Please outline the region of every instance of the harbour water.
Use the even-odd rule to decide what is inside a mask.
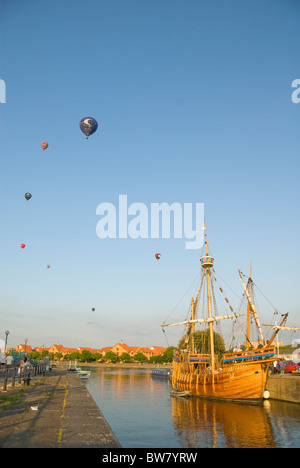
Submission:
[[[123,448],[240,448],[244,447],[279,448],[300,448],[300,405],[272,400],[266,401],[262,407],[216,402],[205,400],[196,397],[180,399],[170,397],[171,385],[170,380],[151,376],[151,370],[145,369],[135,369],[112,367],[91,368],[91,374],[86,386],[112,429]]]

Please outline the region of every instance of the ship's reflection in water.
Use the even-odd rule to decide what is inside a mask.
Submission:
[[[299,447],[300,431],[300,405],[271,401],[267,401],[262,407],[258,406],[216,402],[195,397],[189,398],[170,398],[171,385],[167,379],[155,378],[151,376],[151,371],[140,369],[94,368],[86,385],[121,444],[125,448],[198,448],[211,447],[222,448],[259,447],[263,448],[284,447]]]
[[[174,425],[179,436],[183,441],[185,447],[245,447],[275,447],[275,444],[270,416],[262,407],[217,402],[194,397],[184,399],[174,398],[172,403],[173,417]]]

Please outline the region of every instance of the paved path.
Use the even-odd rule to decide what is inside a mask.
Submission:
[[[0,446],[2,448],[77,448],[81,447],[100,448],[120,448],[120,445],[101,412],[92,398],[78,375],[64,370],[54,370],[43,377],[39,375],[33,379],[30,386],[17,386],[13,388],[8,388],[8,392],[0,392]],[[13,396],[20,400],[17,404],[10,404],[4,410],[2,400]]]

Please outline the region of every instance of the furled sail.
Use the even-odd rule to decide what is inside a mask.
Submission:
[[[240,316],[247,315],[245,314],[233,314],[231,315],[225,315],[221,316],[211,317],[200,319],[188,320],[181,322],[170,324],[166,324],[160,325],[163,327],[181,325],[195,323],[209,323],[225,319],[235,318]]]
[[[295,331],[300,330],[300,327],[291,327],[276,325],[271,325],[263,324],[261,325],[265,326],[276,329],[276,330],[280,330]]]
[[[253,314],[255,321],[261,337],[262,341],[265,342],[259,319],[254,305],[244,283],[240,270],[238,270],[244,290],[248,299],[249,304]]]

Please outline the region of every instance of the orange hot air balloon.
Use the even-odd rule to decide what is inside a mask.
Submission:
[[[47,265],[48,270],[50,267],[50,265]]]
[[[25,248],[25,244],[21,243],[23,244],[20,244],[20,246],[23,250]]]
[[[41,145],[42,149],[44,150],[48,148],[48,143],[46,142],[42,142]]]

